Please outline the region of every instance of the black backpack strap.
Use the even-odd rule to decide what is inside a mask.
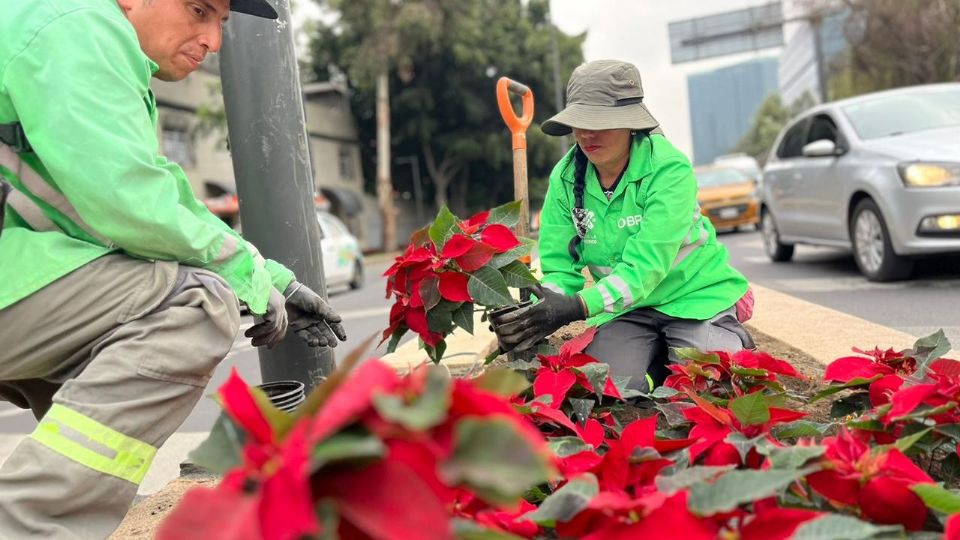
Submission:
[[[20,123],[12,123],[10,124],[0,124],[0,143],[7,145],[16,153],[30,152],[32,149],[28,141]]]

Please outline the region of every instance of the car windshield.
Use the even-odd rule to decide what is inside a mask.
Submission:
[[[736,169],[730,168],[718,168],[695,171],[699,187],[712,187],[742,183],[747,182],[748,178],[742,173]]]
[[[902,93],[877,98],[843,107],[843,111],[854,127],[861,139],[871,139],[891,136],[918,131],[955,126],[960,126],[960,88],[955,87],[947,89],[906,91]]]

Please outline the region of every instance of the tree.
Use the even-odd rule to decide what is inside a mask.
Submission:
[[[958,80],[960,76],[960,40],[957,36],[957,30],[960,26],[960,0],[843,0],[850,14],[845,31],[849,47],[839,61],[834,64],[830,82],[831,98],[836,99],[896,87]]]
[[[435,24],[412,40],[404,41],[389,72],[390,100],[393,122],[391,149],[397,154],[419,156],[432,186],[434,203],[439,206],[449,203],[458,213],[512,199],[512,174],[510,138],[497,110],[494,87],[498,76],[505,75],[529,85],[537,98],[535,124],[556,113],[552,104],[553,84],[550,66],[550,38],[546,18],[546,0],[464,0],[432,3],[425,0],[394,0],[394,8],[428,10]],[[375,93],[355,75],[362,44],[374,39],[375,25],[364,23],[369,18],[359,6],[371,0],[340,3],[339,19],[328,27],[319,28],[312,42],[313,75],[320,80],[344,72],[354,90],[352,101],[363,141],[370,140],[375,124]],[[534,127],[528,131],[531,185],[542,185],[555,160],[557,142]],[[581,46],[584,36],[558,35],[561,72],[566,77],[582,60]],[[363,159],[368,169],[375,161],[367,148]]]
[[[336,66],[348,75],[350,80],[359,88],[367,90],[374,86],[376,95],[376,194],[383,220],[383,250],[390,251],[396,249],[396,214],[393,199],[394,188],[391,179],[391,151],[390,76],[391,70],[407,70],[410,62],[407,51],[414,50],[423,42],[430,42],[439,30],[439,8],[433,1],[401,2],[390,0],[318,0],[320,6],[340,12],[340,22],[335,29],[341,34],[329,45],[339,54]],[[335,36],[336,32],[320,29],[320,36],[325,39]],[[325,54],[320,59],[331,59],[331,54]],[[328,64],[321,69],[331,69]]]
[[[778,134],[790,120],[816,104],[812,94],[805,92],[787,108],[784,104],[779,94],[770,94],[759,106],[749,130],[740,140],[732,150],[738,152],[743,152],[756,158],[761,163],[765,162]]]

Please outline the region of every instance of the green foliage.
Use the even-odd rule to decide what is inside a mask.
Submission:
[[[465,418],[456,424],[453,456],[441,466],[441,474],[453,485],[463,482],[487,501],[509,503],[531,486],[547,481],[553,474],[541,456],[535,453],[528,443],[508,420],[493,418]]]
[[[501,273],[489,266],[485,266],[478,269],[471,274],[468,281],[468,290],[471,297],[478,303],[489,306],[499,306],[512,305],[514,302],[509,292],[506,281]]]
[[[791,119],[815,104],[813,97],[809,93],[805,93],[787,107],[779,94],[770,94],[759,106],[754,116],[750,129],[741,139],[732,150],[739,152],[744,152],[758,159],[761,163],[765,162],[779,133]]]
[[[540,524],[552,524],[569,520],[575,516],[589,504],[590,500],[599,493],[599,485],[596,477],[592,474],[587,473],[569,481],[568,483],[546,498],[537,510],[526,515],[525,518]]]
[[[536,126],[555,112],[550,45],[550,27],[544,17],[547,0],[487,2],[482,0],[439,2],[428,0],[318,0],[318,4],[340,16],[328,26],[319,24],[311,39],[312,64],[305,80],[325,80],[345,74],[352,89],[352,109],[358,121],[366,177],[372,184],[375,156],[371,142],[376,136],[374,72],[385,66],[390,72],[392,151],[399,156],[417,155],[433,186],[425,186],[439,206],[449,198],[459,214],[514,198],[511,139],[497,109],[495,91],[496,78],[507,76],[531,86],[536,98],[534,125],[528,132],[528,166],[531,185],[542,185],[559,155],[561,140],[544,135]],[[583,61],[581,46],[586,36],[568,36],[558,31],[557,36],[562,81]],[[397,191],[412,191],[412,177],[406,166],[393,175]],[[533,199],[541,198],[543,193],[531,193]]]

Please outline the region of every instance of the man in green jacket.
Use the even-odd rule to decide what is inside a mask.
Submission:
[[[231,10],[268,19],[278,16],[267,0],[0,0],[0,179],[14,187],[7,196],[0,247],[0,398],[32,411],[40,422],[32,435],[21,442],[0,469],[0,538],[106,538],[122,519],[158,448],[180,425],[200,397],[213,369],[231,348],[239,327],[239,299],[260,321],[246,333],[256,346],[276,344],[290,329],[312,346],[333,346],[345,337],[339,316],[316,293],[298,283],[290,270],[262,255],[197,201],[181,168],[158,153],[156,103],[150,88],[151,77],[176,82],[198,68],[206,55],[220,49],[223,24]]]

